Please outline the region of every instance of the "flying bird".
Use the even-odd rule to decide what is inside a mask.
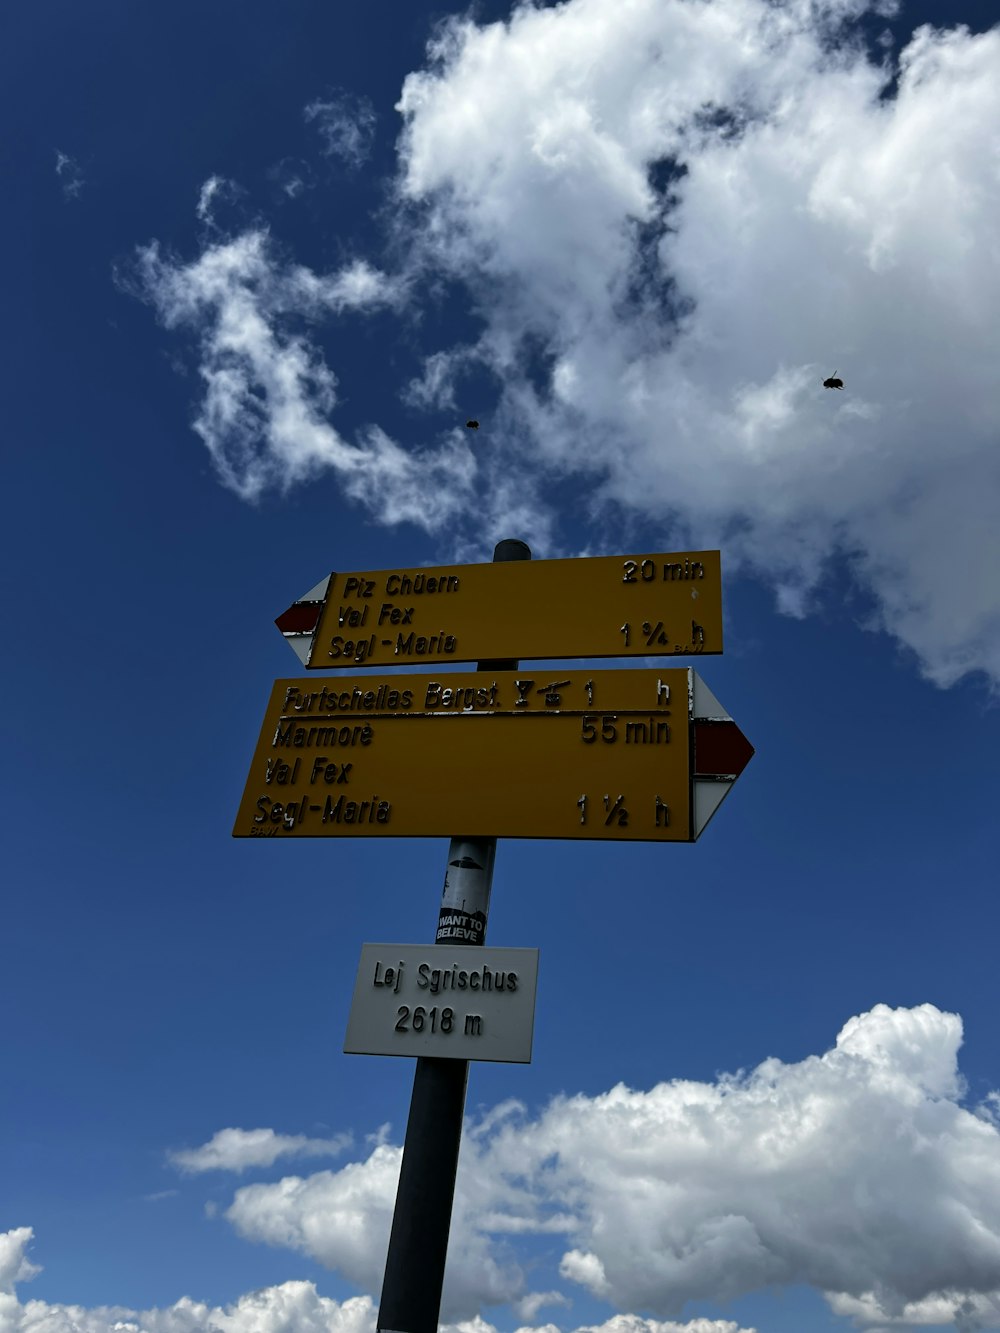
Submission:
[[[839,378],[835,375],[823,381],[823,387],[830,389],[844,389],[843,380]]]
[[[465,423],[467,428],[475,429],[479,429],[479,422],[475,420],[470,420]]]

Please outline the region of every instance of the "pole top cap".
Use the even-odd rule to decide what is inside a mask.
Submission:
[[[497,543],[494,552],[493,563],[517,560],[531,560],[531,551],[527,544],[517,539],[504,539]]]

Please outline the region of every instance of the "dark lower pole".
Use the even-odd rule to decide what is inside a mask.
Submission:
[[[468,1061],[420,1056],[417,1060],[377,1324],[379,1333],[437,1333],[468,1077]],[[458,943],[448,931],[457,917],[468,932],[462,943],[484,944],[497,839],[455,837],[451,840],[436,939],[437,944]],[[517,540],[504,540],[495,547],[494,562],[532,558],[529,547]],[[478,662],[478,671],[517,670],[518,660]]]

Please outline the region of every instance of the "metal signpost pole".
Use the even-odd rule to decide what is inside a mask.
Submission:
[[[417,1058],[377,1326],[379,1333],[437,1333],[470,1059],[529,1063],[539,950],[484,948],[497,837],[695,842],[755,751],[694,669],[565,671],[565,679],[540,685],[520,671],[519,660],[639,656],[674,657],[723,652],[720,551],[666,553],[533,562],[523,542],[501,541],[490,564],[330,573],[277,618],[277,625],[304,668],[436,665],[433,677],[275,681],[232,835],[239,837],[451,836],[436,944],[365,943],[343,1051]],[[455,1024],[457,996],[424,1006],[450,983],[455,990],[485,991]],[[449,661],[477,661],[476,673],[436,674]],[[452,945],[447,969],[430,964],[448,956],[438,947]],[[489,721],[433,721],[467,715]],[[516,771],[515,784],[496,778]],[[474,836],[450,835],[456,825]]]
[[[437,1333],[468,1077],[468,1061],[418,1056],[377,1323],[379,1333]],[[453,837],[451,841],[435,944],[484,944],[497,839]],[[496,545],[493,561],[531,560],[530,548],[518,540],[505,540]],[[518,660],[478,661],[478,671],[518,670]]]

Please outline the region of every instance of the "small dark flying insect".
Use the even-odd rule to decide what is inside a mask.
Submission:
[[[823,387],[830,389],[844,389],[843,380],[834,376],[823,381]]]
[[[478,421],[474,420],[470,420],[466,422],[466,427],[473,429],[478,429],[479,425]]]

